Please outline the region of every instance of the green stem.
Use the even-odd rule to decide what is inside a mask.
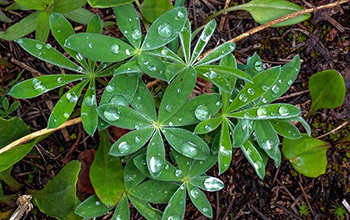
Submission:
[[[242,7],[240,7],[244,5],[245,4],[231,7],[224,9],[221,10],[211,15],[207,18],[205,19],[204,24],[208,23],[209,21],[218,16],[225,13],[238,10],[241,10]]]
[[[8,168],[7,170],[0,172],[0,180],[4,181],[12,190],[13,188],[13,191],[17,191],[22,188],[23,185],[21,184],[12,177],[11,174],[12,167]]]

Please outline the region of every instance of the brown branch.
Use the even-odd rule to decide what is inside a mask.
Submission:
[[[319,10],[330,8],[346,3],[350,2],[350,0],[341,0],[336,2],[325,5],[322,5],[315,8],[305,9],[296,12],[277,19],[269,22],[265,24],[261,25],[246,32],[228,41],[234,43],[239,41],[253,34],[261,31],[274,25],[285,21],[298,16],[311,13],[316,11]],[[199,60],[201,59],[217,48],[217,47],[214,48],[201,55],[198,59]]]

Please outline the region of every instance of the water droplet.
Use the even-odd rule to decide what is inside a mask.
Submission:
[[[262,167],[262,163],[259,161],[255,161],[257,162],[253,163],[254,168],[256,169],[260,169]]]
[[[93,48],[93,43],[91,42],[89,42],[88,45],[89,48]]]
[[[220,106],[221,104],[220,100],[219,102],[218,100],[216,103],[216,106]]]
[[[264,91],[266,91],[270,88],[268,86],[264,85],[263,84],[262,89]]]
[[[232,155],[232,150],[227,149],[223,146],[220,146],[220,152],[223,157],[231,157]]]
[[[125,51],[126,55],[130,55],[131,53],[129,49],[126,49]]]
[[[158,33],[160,37],[165,38],[170,38],[173,34],[173,29],[171,25],[167,23],[161,23],[163,24],[159,25],[158,29]]]
[[[208,41],[210,36],[205,34],[206,33],[203,33],[200,38],[202,41]]]
[[[129,104],[121,95],[116,95],[110,99],[109,104],[113,104],[117,105],[126,106],[126,107],[130,105]]]
[[[135,143],[140,143],[141,140],[140,137],[136,136],[135,139]]]
[[[195,110],[194,115],[195,113],[196,118],[201,121],[203,121],[208,119],[212,116],[211,115],[209,108],[205,105],[199,105]]]
[[[282,106],[280,107],[279,107],[278,111],[281,116],[285,116],[289,115],[289,109],[287,107],[283,106]]]
[[[39,50],[41,50],[43,48],[43,44],[39,43],[37,43],[35,47]]]
[[[76,58],[78,61],[82,61],[83,60],[83,56],[79,53],[76,54]]]
[[[115,44],[111,45],[110,51],[115,54],[118,54],[119,52],[120,46],[118,44]]]
[[[146,47],[150,47],[150,44],[148,43],[145,44]]]
[[[205,128],[207,131],[211,131],[213,128],[213,126],[211,124],[207,124],[206,126],[205,124]]]
[[[111,85],[107,85],[106,87],[106,91],[109,92],[113,92],[115,89],[115,87]]]
[[[196,199],[199,198],[200,194],[200,192],[197,188],[193,188],[190,192],[191,196]]]
[[[153,72],[157,70],[156,66],[148,66],[147,68],[151,71]]]
[[[96,201],[95,204],[96,206],[100,206],[100,202],[98,201]]]
[[[47,49],[51,49],[53,47],[49,44],[45,44],[47,45],[45,46]]]
[[[247,118],[249,118],[249,113],[247,111],[245,114],[244,112],[244,117]]]
[[[66,99],[71,103],[73,103],[77,102],[78,98],[76,94],[75,93],[75,92],[71,93],[67,93],[66,95]]]
[[[258,107],[257,114],[259,118],[263,118],[267,117],[268,113],[268,108],[264,106],[263,106],[259,108]]]
[[[176,171],[175,169],[175,176],[180,178],[183,177],[183,172],[181,170],[177,169]]]
[[[272,88],[272,91],[277,94],[278,93],[280,92],[280,87],[278,85],[274,85]]]
[[[121,154],[124,155],[130,152],[131,148],[131,145],[129,144],[125,141],[121,142],[118,146],[118,149]]]
[[[294,83],[293,82],[292,80],[288,80],[287,84],[290,86]]]
[[[163,161],[159,156],[152,156],[149,163],[150,171],[153,173],[158,173],[162,170],[164,166]]]
[[[204,209],[203,207],[203,212],[208,212],[209,210],[209,209],[205,207]]]
[[[180,10],[177,14],[177,15],[179,18],[183,18],[184,17],[184,13],[181,11]]]
[[[258,71],[263,71],[266,67],[266,65],[261,61],[257,61],[256,63],[255,61],[254,67],[255,65],[255,70]]]
[[[197,150],[196,145],[191,142],[187,142],[189,143],[184,143],[182,147],[182,154],[186,156],[191,158],[197,155],[198,151],[198,148]]]
[[[132,38],[136,40],[139,40],[142,36],[142,34],[140,30],[136,29],[135,29],[132,34]]]
[[[62,77],[58,77],[56,81],[59,83],[63,83]]]
[[[64,113],[63,116],[66,120],[67,119],[70,117],[70,114],[68,113]]]
[[[83,104],[90,107],[95,105],[96,103],[96,99],[95,95],[91,95],[93,96],[89,96],[84,99]]]
[[[219,179],[212,177],[208,177],[204,182],[204,187],[205,187],[207,191],[216,191],[221,190],[224,186],[223,182]]]
[[[272,148],[272,146],[269,140],[268,140],[264,143],[263,144],[263,148],[268,149],[266,150],[271,150]]]
[[[172,112],[172,106],[170,105],[166,105],[165,109],[169,112]]]
[[[83,72],[83,68],[79,66],[77,69],[78,72]]]
[[[169,169],[169,165],[167,163],[164,169],[167,170]]]
[[[266,98],[264,98],[263,97],[262,102],[266,104],[267,102]]]
[[[242,93],[239,97],[239,100],[243,101],[241,102],[246,102],[247,100],[248,99],[246,94]]]
[[[47,90],[46,88],[39,79],[35,78],[32,80],[32,86],[34,90],[40,93],[45,91]]]
[[[209,78],[212,79],[214,79],[217,75],[217,73],[215,71],[211,70],[210,71]]]
[[[122,220],[122,219],[120,215],[116,216],[115,220]]]
[[[169,124],[169,126],[173,126],[173,123],[171,121],[167,124]]]
[[[23,39],[17,39],[15,42],[19,43],[17,44],[22,44],[24,42]]]
[[[247,93],[251,95],[254,95],[255,94],[255,90],[251,88],[248,88]]]
[[[180,93],[181,91],[180,87],[179,89],[178,87],[177,92]]]
[[[167,220],[181,220],[181,217],[177,215],[173,215],[169,216]]]
[[[120,113],[116,107],[107,107],[104,112],[104,117],[109,121],[113,121],[111,122],[118,120],[120,117]]]

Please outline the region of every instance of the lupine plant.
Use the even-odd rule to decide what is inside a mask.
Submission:
[[[289,104],[271,103],[288,90],[295,80],[300,69],[300,59],[297,55],[292,61],[284,65],[267,69],[257,54],[250,57],[245,65],[237,63],[232,53],[236,44],[227,42],[208,53],[202,54],[216,28],[214,19],[205,26],[196,43],[191,42],[194,37],[185,7],[177,7],[160,16],[150,27],[143,37],[140,21],[133,4],[124,4],[113,9],[115,13],[118,26],[123,34],[121,39],[101,34],[102,24],[98,16],[94,16],[88,24],[86,33],[75,34],[71,25],[62,15],[53,13],[50,18],[50,27],[54,37],[69,57],[65,56],[50,45],[36,40],[21,38],[16,41],[22,48],[39,59],[79,74],[57,74],[41,76],[21,82],[12,89],[9,94],[17,98],[32,98],[62,86],[71,87],[58,101],[48,121],[48,128],[55,128],[68,120],[77,104],[81,105],[81,117],[84,128],[88,134],[93,135],[99,130],[100,144],[90,171],[90,178],[96,194],[79,204],[74,193],[65,213],[55,210],[47,211],[50,207],[50,197],[57,196],[64,185],[55,188],[54,184],[48,184],[48,188],[34,193],[35,201],[40,210],[59,219],[98,217],[114,209],[113,220],[130,219],[129,201],[147,219],[179,220],[184,218],[187,195],[200,212],[207,217],[212,217],[212,209],[210,203],[202,190],[212,192],[224,188],[223,182],[218,178],[207,176],[206,172],[218,162],[219,175],[223,173],[230,167],[233,149],[240,148],[259,176],[263,180],[268,157],[272,158],[276,167],[281,164],[280,140],[278,134],[286,138],[294,140],[301,138],[300,132],[291,121],[300,121],[310,135],[310,128],[301,116],[298,108]],[[161,95],[160,106],[156,105],[152,94],[144,81],[144,77],[157,79],[169,84]],[[195,96],[191,95],[198,77],[213,83],[212,93]],[[109,142],[106,130],[110,125],[131,130],[114,143]],[[69,166],[74,166],[71,176],[74,180],[65,182],[68,188],[75,184],[79,167],[75,161]],[[99,103],[96,95],[96,83],[100,83],[105,87]],[[166,46],[179,38],[180,48],[174,52]],[[163,213],[149,204],[167,204]],[[203,134],[209,135],[213,140],[211,144],[204,141]],[[113,76],[107,85],[101,77]],[[103,1],[89,1],[89,3],[99,5]],[[79,104],[78,99],[85,90],[85,95]],[[123,169],[121,161],[126,163]]]

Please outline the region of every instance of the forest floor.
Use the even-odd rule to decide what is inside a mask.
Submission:
[[[220,178],[225,184],[225,189],[216,193],[208,193],[207,195],[212,204],[215,219],[350,219],[342,204],[343,198],[350,202],[350,144],[331,146],[327,153],[328,163],[326,173],[317,178],[308,178],[297,173],[291,166],[287,159],[283,159],[280,168],[275,168],[271,161],[268,165],[265,180],[260,180],[239,149],[234,154],[231,166]],[[350,127],[347,123],[350,117],[350,4],[346,4],[341,7],[316,12],[310,19],[297,25],[281,28],[271,28],[253,35],[237,43],[234,53],[239,62],[245,63],[247,58],[257,52],[268,67],[284,64],[300,53],[302,63],[300,74],[291,88],[279,101],[292,104],[301,108],[303,117],[307,114],[311,101],[308,89],[308,80],[311,75],[326,69],[334,69],[341,73],[345,80],[347,92],[343,106],[335,109],[321,109],[307,121],[312,126],[312,136],[331,142],[338,140],[350,132]],[[87,136],[81,125],[75,125],[54,133],[35,147],[31,153],[14,166],[13,174],[14,178],[25,185],[23,192],[27,189],[42,189],[48,180],[54,177],[65,164],[74,159],[82,160],[83,168],[82,173],[88,174],[88,166],[92,163],[94,150],[98,147],[98,136]],[[13,68],[0,67],[0,81],[4,89],[24,69],[22,78],[32,78],[36,72],[30,71],[30,67],[42,73],[59,73],[52,66],[37,59],[24,52],[15,42],[0,41],[0,57],[14,64]],[[32,132],[45,128],[51,111],[59,96],[59,91],[55,90],[36,99],[20,100],[21,105],[14,115],[22,118],[30,127]],[[218,27],[207,49],[212,48],[259,25],[247,13],[238,11],[217,17]],[[206,17],[225,6],[225,0],[191,0],[186,3],[193,30],[201,26]],[[84,198],[93,190],[86,177],[79,181],[78,192]],[[185,219],[206,219],[192,204],[188,203]],[[305,7],[317,6],[331,2],[330,0],[295,0],[294,2]],[[103,20],[114,20],[112,10],[90,9],[99,14]],[[26,219],[52,219],[41,215],[35,208]],[[103,30],[105,34],[120,36],[120,32],[114,27]],[[113,128],[109,132],[120,137],[126,131]],[[19,16],[29,12],[19,12],[18,16],[12,13],[8,14],[15,22],[20,20]],[[214,176],[218,176],[216,166],[208,172]],[[133,212],[132,219],[143,219],[139,214]],[[240,5],[247,0],[230,1]],[[53,45],[57,44],[51,36],[48,41]],[[199,83],[197,90],[206,90]],[[78,31],[84,27],[76,25]],[[340,126],[339,130],[331,131]],[[98,93],[102,94],[102,87]],[[5,23],[0,28],[5,28]],[[10,102],[15,101],[10,97]]]

